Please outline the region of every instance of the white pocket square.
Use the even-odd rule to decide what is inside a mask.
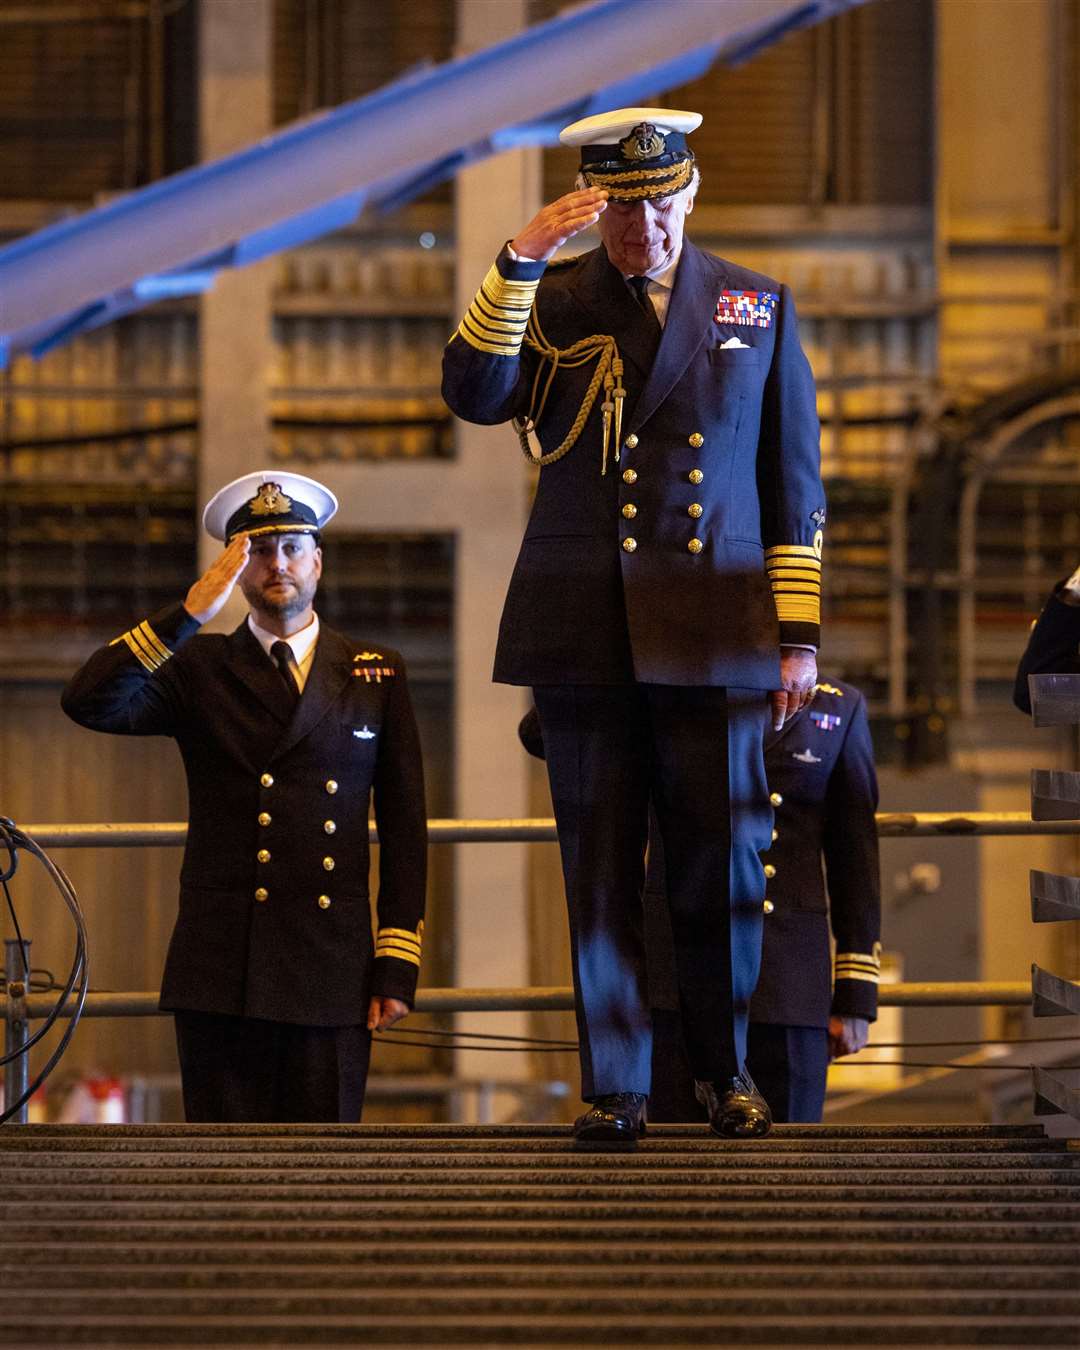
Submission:
[[[749,349],[750,345],[743,342],[736,336],[728,339],[720,345],[720,349],[725,349],[742,348]]]

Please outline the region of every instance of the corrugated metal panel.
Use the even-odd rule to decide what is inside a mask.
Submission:
[[[811,132],[813,109],[815,32],[807,31],[789,35],[739,69],[716,67],[703,79],[664,96],[667,104],[699,110],[705,119],[693,139],[702,170],[701,203],[797,204],[810,200],[812,159]]]
[[[861,204],[929,204],[932,193],[933,30],[932,0],[880,0],[846,14],[834,25],[843,36],[838,66],[847,83],[846,117],[841,113],[841,133],[849,146],[848,177],[837,182],[837,200]]]
[[[0,194],[7,197],[64,200],[87,199],[99,191],[130,186],[135,180],[137,152],[132,114],[138,107],[138,76],[145,28],[140,23],[99,19],[77,23],[5,24],[0,43],[0,118],[5,130],[0,142]]]

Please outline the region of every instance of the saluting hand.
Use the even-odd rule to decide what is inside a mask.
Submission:
[[[529,260],[546,261],[569,239],[595,223],[606,208],[608,194],[605,189],[587,188],[568,193],[543,208],[523,230],[510,241],[510,246],[515,253]]]
[[[781,674],[781,688],[770,693],[770,698],[774,730],[781,730],[786,720],[793,716],[811,701],[817,682],[816,654],[812,651],[804,648],[782,647],[780,664]]]
[[[250,549],[250,537],[245,534],[238,534],[233,538],[219,557],[190,588],[184,602],[184,606],[192,617],[201,624],[208,622],[224,607],[240,575],[247,565]]]

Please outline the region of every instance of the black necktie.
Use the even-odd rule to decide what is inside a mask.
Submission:
[[[652,335],[658,342],[662,332],[662,328],[647,290],[648,278],[644,276],[630,276],[628,281],[631,288],[647,322]]]
[[[300,690],[292,671],[294,659],[290,645],[281,639],[273,643],[270,650],[271,655],[284,682],[287,687],[291,703],[295,704],[300,698]]]

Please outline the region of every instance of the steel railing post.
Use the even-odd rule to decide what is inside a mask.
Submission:
[[[24,1095],[29,1083],[29,1055],[16,1053],[26,1044],[29,1037],[29,1021],[26,1004],[29,982],[30,940],[5,939],[5,975],[7,992],[4,1045],[7,1062],[5,1068],[5,1109]],[[28,1120],[28,1103],[24,1103],[12,1118],[16,1123],[25,1124]]]

